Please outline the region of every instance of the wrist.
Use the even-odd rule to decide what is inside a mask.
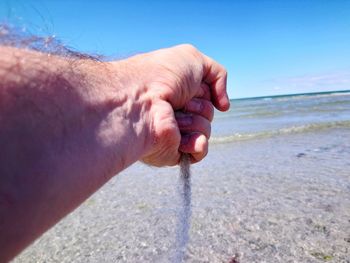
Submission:
[[[103,145],[110,147],[122,157],[121,161],[123,169],[141,158],[152,148],[153,141],[152,132],[152,121],[150,112],[152,107],[152,98],[147,89],[134,62],[128,59],[115,62],[109,62],[104,65],[106,72],[103,76],[109,76],[107,81],[110,85],[105,86],[105,91],[103,95],[103,104],[110,106],[107,116],[103,122],[98,132],[98,136]]]

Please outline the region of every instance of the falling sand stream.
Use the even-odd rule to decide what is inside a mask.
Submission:
[[[190,161],[190,156],[187,154],[183,154],[181,158],[180,165],[180,173],[178,189],[181,204],[179,207],[177,223],[176,239],[175,254],[173,262],[178,263],[183,262],[185,256],[186,248],[187,244],[189,240],[189,234],[191,214],[191,184]]]

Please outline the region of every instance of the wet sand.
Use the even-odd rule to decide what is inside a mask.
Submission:
[[[350,129],[329,129],[318,132],[286,135],[263,139],[212,145],[205,161],[192,167],[192,213],[189,243],[184,262],[229,262],[234,256],[238,262],[350,262]],[[179,210],[180,200],[177,191],[179,168],[158,169],[136,164],[114,178],[80,207],[44,235],[18,257],[13,262],[170,262],[175,252],[177,214]]]

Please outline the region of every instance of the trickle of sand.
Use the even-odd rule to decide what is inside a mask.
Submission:
[[[178,263],[183,262],[185,255],[186,249],[189,239],[189,234],[191,214],[191,184],[190,161],[190,156],[187,154],[182,154],[180,165],[180,174],[178,186],[178,191],[180,198],[181,205],[179,206],[177,224],[176,239],[175,250],[175,254],[173,262]]]

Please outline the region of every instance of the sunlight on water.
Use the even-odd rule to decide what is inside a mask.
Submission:
[[[296,131],[301,132],[301,130],[310,131],[311,127],[317,128],[320,127],[332,127],[338,125],[345,127],[350,119],[350,92],[348,93],[322,94],[279,97],[268,100],[265,98],[248,99],[231,101],[231,107],[229,111],[224,113],[216,112],[212,128],[212,135],[215,139],[212,141],[221,141],[220,137],[233,138],[237,138],[237,135],[244,138],[251,138],[256,136],[261,138],[261,134],[278,135],[282,131],[287,131],[291,132]]]

